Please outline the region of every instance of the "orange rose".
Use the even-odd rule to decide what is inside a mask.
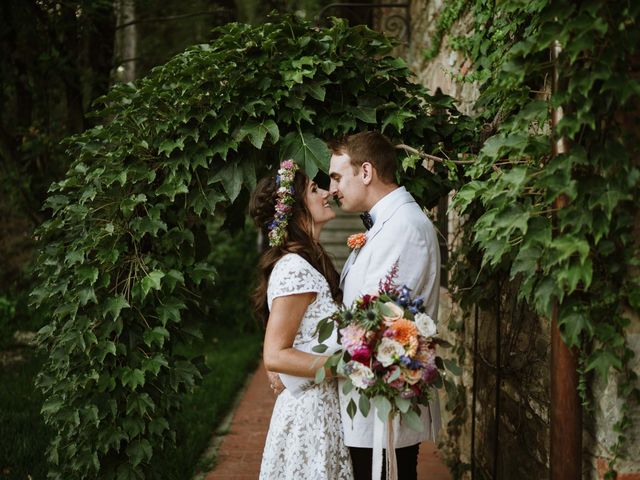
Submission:
[[[418,331],[417,327],[414,322],[411,321],[404,318],[395,321],[389,328],[392,333],[394,338],[400,343],[404,346],[410,344],[411,344],[412,340],[417,340]]]

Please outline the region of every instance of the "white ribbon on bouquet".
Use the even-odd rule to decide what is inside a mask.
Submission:
[[[397,462],[395,450],[395,439],[393,424],[393,414],[390,415],[386,422],[386,439],[385,436],[385,424],[379,419],[377,408],[373,407],[372,412],[374,416],[373,446],[372,457],[372,480],[380,480],[382,472],[383,450],[383,443],[386,450],[386,480],[398,480],[397,471]]]

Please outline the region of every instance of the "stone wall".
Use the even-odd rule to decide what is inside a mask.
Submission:
[[[484,305],[477,310],[465,311],[453,302],[449,291],[442,287],[439,326],[441,335],[457,346],[443,355],[462,360],[463,374],[455,380],[459,386],[460,398],[456,411],[443,411],[446,428],[439,438],[439,446],[444,453],[455,478],[471,478],[472,465],[477,479],[543,479],[549,477],[549,365],[550,345],[549,322],[535,315],[517,302],[517,284],[496,279],[495,284],[486,287],[494,290],[495,305]],[[446,36],[437,58],[427,61],[423,53],[430,45],[436,19],[447,0],[411,0],[410,5],[410,41],[397,48],[395,54],[405,57],[417,80],[433,92],[439,89],[457,99],[459,107],[464,113],[473,114],[472,107],[479,94],[477,85],[462,81],[471,65],[459,53],[448,50]],[[593,410],[584,412],[583,479],[602,479],[616,438],[613,429],[621,401],[616,394],[617,380],[613,375],[606,385],[596,383],[592,389]],[[618,462],[619,480],[640,480],[640,413],[636,412],[634,431],[630,435],[628,458]],[[640,320],[636,312],[629,312],[630,322],[628,342],[636,352],[634,368],[640,374]],[[459,235],[460,219],[454,215],[449,218],[449,247],[453,248]],[[452,29],[454,36],[472,29],[472,18],[459,19]],[[398,9],[383,9],[376,19],[376,29],[386,30],[385,16],[398,15]]]

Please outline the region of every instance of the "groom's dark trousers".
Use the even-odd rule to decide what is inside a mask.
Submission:
[[[396,449],[396,455],[398,471],[398,480],[417,480],[417,461],[419,449],[419,444],[411,446]],[[366,448],[349,447],[354,471],[354,480],[371,480],[372,470],[372,449]],[[383,467],[382,478],[386,478],[386,457],[383,452],[383,460],[382,465]]]

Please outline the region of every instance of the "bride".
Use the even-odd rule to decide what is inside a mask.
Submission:
[[[319,242],[320,231],[327,222],[336,216],[329,203],[329,193],[303,174],[292,160],[282,161],[277,174],[261,179],[258,183],[250,204],[251,216],[269,241],[269,246],[262,255],[259,266],[259,284],[254,295],[256,313],[266,324],[263,353],[266,370],[309,379],[307,387],[296,394],[286,388],[276,400],[264,449],[259,479],[353,480],[350,454],[343,440],[336,381],[327,374],[326,380],[319,384],[312,382],[317,370],[323,367],[327,357],[308,353],[317,342],[315,335],[317,322],[335,312],[342,296],[339,286],[339,277],[328,255]]]

